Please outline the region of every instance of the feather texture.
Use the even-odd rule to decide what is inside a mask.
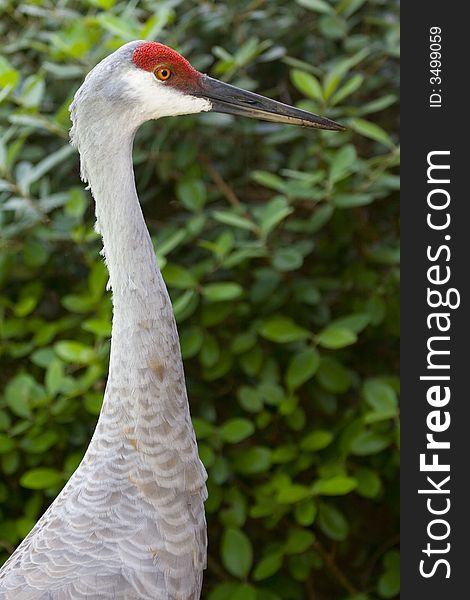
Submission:
[[[0,571],[0,599],[5,600],[81,600],[88,599],[197,600],[200,596],[203,570],[206,564],[206,526],[203,503],[206,498],[206,472],[199,458],[189,410],[178,336],[169,297],[157,264],[151,240],[143,218],[135,187],[132,164],[132,145],[136,128],[149,117],[146,107],[137,105],[125,74],[136,72],[130,57],[136,46],[135,41],[110,56],[89,74],[72,105],[72,141],[80,151],[82,176],[89,184],[96,203],[97,228],[102,234],[105,259],[110,275],[114,309],[109,373],[102,410],[92,440],[80,465],[58,497]]]

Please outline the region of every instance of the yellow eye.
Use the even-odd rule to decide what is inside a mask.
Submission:
[[[164,81],[168,80],[171,76],[172,74],[171,70],[167,67],[159,67],[155,72],[156,77],[160,80]]]

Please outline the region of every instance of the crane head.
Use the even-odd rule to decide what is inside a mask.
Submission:
[[[71,108],[73,126],[71,135],[73,143],[79,146],[79,137],[89,134],[94,125],[101,133],[106,128],[115,132],[120,129],[135,130],[145,121],[162,117],[212,111],[255,118],[262,120],[330,130],[344,130],[342,126],[331,120],[236,87],[199,72],[182,56],[171,48],[157,42],[135,41],[124,45],[103,60],[90,71],[74,98]]]
[[[135,67],[133,75],[140,83],[140,90],[145,89],[146,98],[151,98],[150,104],[156,103],[157,116],[183,114],[197,112],[212,111],[249,117],[272,122],[287,123],[309,127],[332,130],[344,130],[342,126],[331,120],[245,90],[212,78],[198,71],[182,56],[171,48],[156,42],[139,42],[132,53],[132,62]]]
[[[213,111],[249,117],[272,122],[287,123],[313,128],[342,131],[344,127],[334,121],[219,81],[199,72],[182,56],[167,46],[156,42],[134,41],[124,45],[104,59],[90,71],[75,95],[70,110],[73,125],[70,134],[72,144],[79,149],[81,156],[81,174],[84,181],[88,181],[90,168],[101,169],[101,161],[105,161],[108,150],[116,141],[133,138],[137,128],[146,121],[163,117]],[[98,160],[94,157],[99,146]]]

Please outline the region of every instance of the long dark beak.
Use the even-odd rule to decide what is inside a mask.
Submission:
[[[331,120],[265,97],[255,93],[244,90],[212,78],[204,74],[199,81],[199,89],[196,95],[206,98],[212,103],[212,111],[237,115],[273,122],[284,123],[329,130],[343,131],[345,127]]]

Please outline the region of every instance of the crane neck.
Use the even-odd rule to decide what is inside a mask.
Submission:
[[[153,246],[142,212],[136,190],[132,161],[132,149],[134,132],[124,133],[113,137],[113,142],[106,143],[106,152],[102,153],[103,140],[94,150],[93,154],[86,157],[87,178],[95,200],[96,230],[101,234],[103,241],[103,252],[110,277],[109,285],[113,292],[114,304],[118,303],[120,298],[136,292],[142,299],[146,296],[161,291],[157,275],[159,271]],[[92,159],[97,155],[107,157],[104,164],[102,158]]]
[[[137,442],[140,459],[153,471],[158,472],[160,485],[181,489],[203,490],[206,474],[199,457],[189,411],[179,340],[170,299],[159,269],[153,247],[136,192],[132,163],[132,147],[134,132],[128,135],[120,134],[113,145],[107,144],[109,160],[104,165],[99,159],[104,149],[97,144],[92,146],[92,153],[81,153],[85,172],[95,199],[98,228],[102,236],[106,263],[110,274],[114,308],[109,373],[102,410],[91,446],[101,444],[103,440],[115,440],[116,448]],[[162,475],[157,461],[163,462]],[[170,463],[174,466],[167,472]]]

